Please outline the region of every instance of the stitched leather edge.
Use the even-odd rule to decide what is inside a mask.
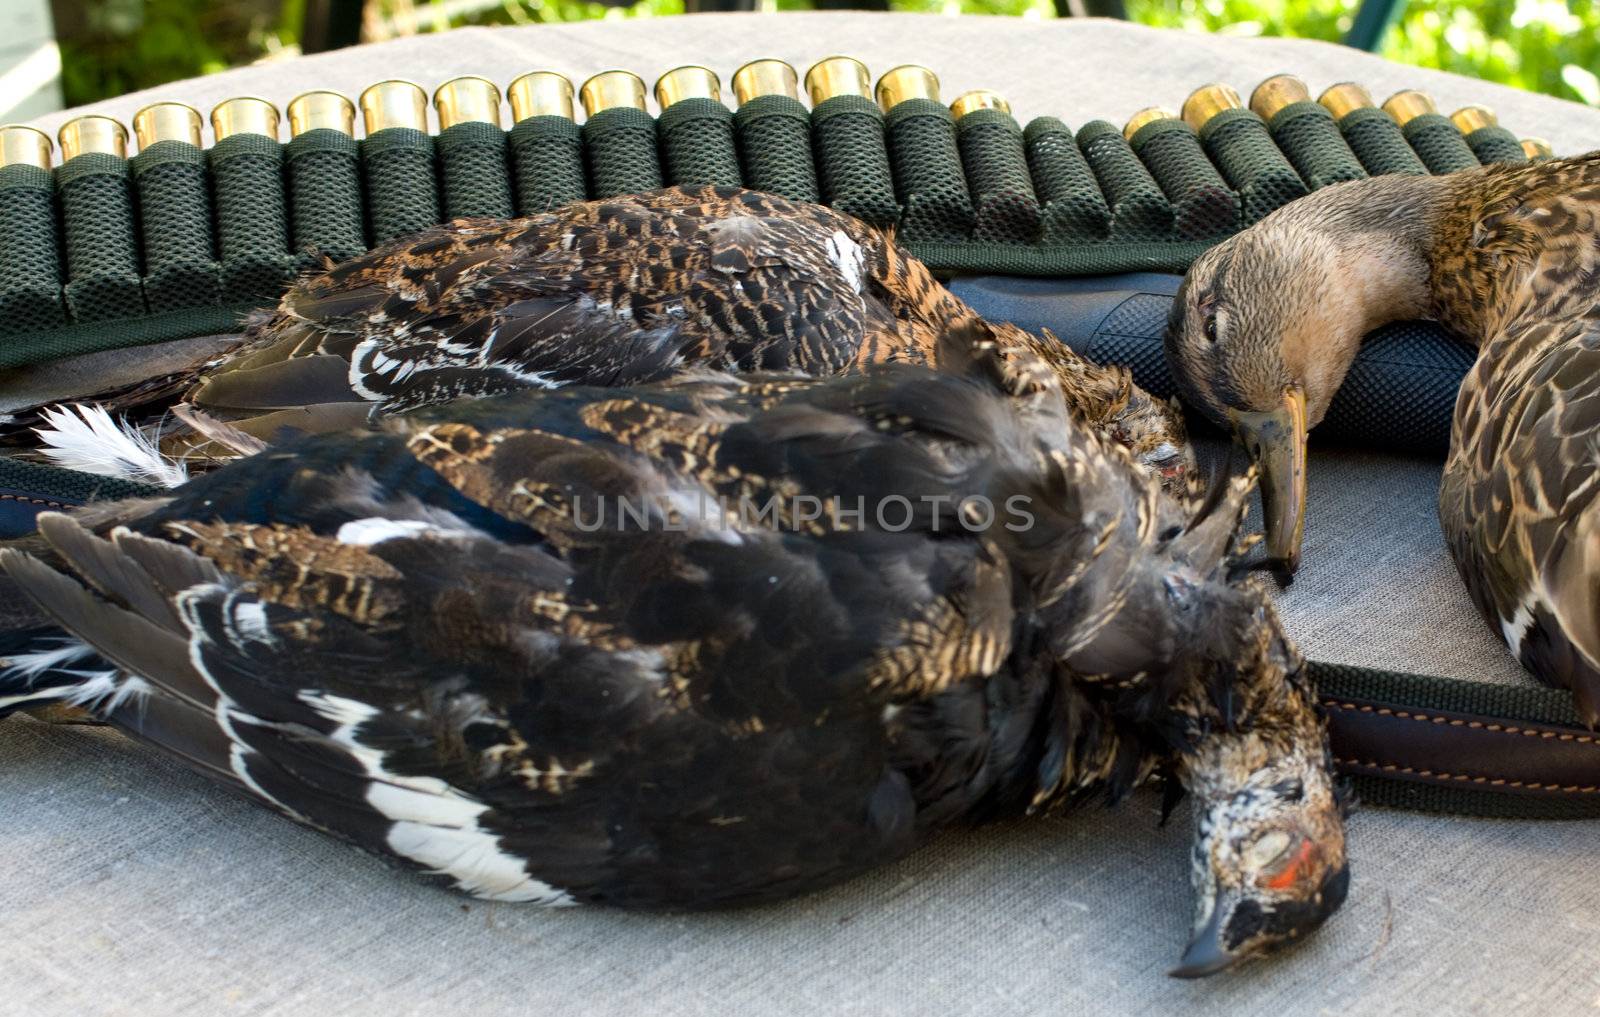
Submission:
[[[61,508],[76,507],[76,503],[67,503],[28,496],[5,493],[0,493],[0,501],[14,501],[34,505],[39,505],[54,508]]]
[[[1373,761],[1347,759],[1335,756],[1333,761],[1341,767],[1357,767],[1363,770],[1378,771],[1384,774],[1473,784],[1488,787],[1556,792],[1566,794],[1600,794],[1600,785],[1560,785],[1514,780],[1483,775],[1441,772]]]
[[[1334,760],[1347,773],[1436,786],[1465,786],[1497,793],[1529,793],[1540,796],[1578,798],[1600,795],[1600,780],[1584,780],[1590,772],[1600,776],[1600,766],[1586,762],[1600,744],[1600,735],[1555,725],[1477,717],[1469,714],[1388,705],[1325,695],[1319,700],[1334,727]],[[1565,766],[1564,781],[1544,780],[1524,770],[1518,777],[1482,769],[1480,765],[1497,752],[1518,752],[1513,746],[1526,743],[1524,739],[1563,746],[1560,752],[1581,754],[1575,759],[1586,760],[1576,767]],[[1440,741],[1437,734],[1417,744],[1394,733],[1417,723],[1432,729],[1454,729]],[[1385,736],[1381,725],[1401,724]],[[1480,764],[1478,769],[1463,768],[1468,761]]]
[[[1600,736],[1579,734],[1559,731],[1527,728],[1490,721],[1470,720],[1437,716],[1419,711],[1353,703],[1324,698],[1321,703],[1325,709],[1360,712],[1374,715],[1455,727],[1462,727],[1489,732],[1586,744],[1600,745]]]

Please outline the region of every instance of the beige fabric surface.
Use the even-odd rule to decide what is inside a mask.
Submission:
[[[1365,809],[1351,820],[1353,888],[1346,907],[1315,940],[1290,955],[1199,984],[1168,980],[1188,927],[1187,822],[1157,829],[1154,802],[947,836],[908,861],[833,890],[774,907],[705,915],[636,915],[589,909],[554,912],[474,902],[418,884],[359,854],[219,791],[203,779],[109,732],[13,720],[0,725],[0,1014],[859,1014],[866,1015],[1169,1014],[1571,1015],[1600,1012],[1600,824],[1473,821]],[[577,76],[618,64],[650,76],[678,63],[705,62],[727,74],[743,60],[771,53],[801,65],[835,50],[858,54],[876,69],[918,60],[939,70],[949,94],[982,84],[1010,95],[1021,118],[1050,112],[1075,125],[1097,115],[1116,121],[1149,103],[1177,104],[1194,85],[1221,78],[1245,89],[1274,71],[1297,70],[1316,88],[1337,80],[1361,79],[1379,96],[1408,84],[1432,90],[1444,108],[1483,101],[1518,132],[1548,135],[1562,152],[1600,146],[1600,111],[1406,67],[1329,45],[1164,33],[1108,22],[1057,23],[848,14],[690,19],[451,33],[212,76],[101,105],[121,117],[156,97],[201,105],[250,91],[281,101],[305,87],[359,88],[399,73],[429,85],[466,71],[504,81],[531,67],[553,67]],[[1283,603],[1290,627],[1313,657],[1506,682],[1528,682],[1474,615],[1441,544],[1432,506],[1439,465],[1370,453],[1314,455],[1305,571]]]

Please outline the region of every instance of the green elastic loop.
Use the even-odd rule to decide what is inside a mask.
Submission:
[[[308,268],[323,258],[338,262],[353,258],[366,250],[359,167],[359,146],[354,139],[334,129],[318,128],[293,138],[286,147],[293,242],[298,264]]]
[[[1041,244],[1049,246],[1087,243],[1104,239],[1108,233],[1110,212],[1093,172],[1088,165],[1071,131],[1056,117],[1038,117],[1028,124],[1023,135],[1030,175],[1043,208]]]
[[[714,185],[738,187],[743,184],[734,138],[731,111],[719,101],[700,97],[680,100],[663,111],[657,122],[657,129],[664,158],[667,184],[685,186]]]
[[[1222,237],[1238,229],[1241,212],[1239,196],[1227,185],[1204,152],[1192,128],[1181,119],[1167,118],[1146,123],[1129,140],[1130,147],[1144,163],[1172,206],[1176,233],[1179,237],[1194,240]]]
[[[826,99],[811,111],[812,142],[823,200],[835,209],[880,227],[894,226],[901,212],[896,199],[885,133],[884,117],[877,105],[863,96],[843,95]]]
[[[263,305],[254,303],[184,308],[173,311],[108,320],[74,322],[62,327],[15,335],[0,343],[0,370],[43,363],[111,349],[128,348],[198,336],[238,333],[244,316]]]
[[[94,322],[141,315],[145,312],[140,276],[132,190],[127,160],[104,153],[85,153],[72,158],[55,171],[64,229],[68,283],[65,288],[66,305],[75,321]]]
[[[957,143],[967,183],[974,205],[973,239],[982,242],[1025,244],[1032,242],[1041,231],[1041,207],[1030,176],[1021,127],[1009,113],[996,109],[978,109],[964,115],[957,123]]]
[[[203,150],[185,141],[158,141],[129,160],[137,190],[145,266],[144,291],[151,312],[218,303],[221,297],[220,269],[215,254],[209,175]]]
[[[1076,142],[1097,179],[1110,209],[1109,237],[1118,242],[1148,243],[1170,239],[1173,228],[1173,209],[1149,171],[1132,150],[1119,129],[1102,119],[1083,124],[1077,133]]]
[[[493,124],[478,121],[455,124],[439,134],[436,143],[441,177],[445,218],[482,217],[509,218],[514,210],[509,173],[508,139],[505,131]]]
[[[160,494],[164,489],[157,486],[6,457],[0,457],[0,489],[28,492],[39,497],[74,504]]]
[[[1395,174],[1420,175],[1428,173],[1428,169],[1407,142],[1399,126],[1387,113],[1376,107],[1364,107],[1353,110],[1340,119],[1338,126],[1346,142],[1359,159],[1367,173],[1372,176]]]
[[[1364,178],[1367,174],[1360,161],[1345,140],[1329,111],[1316,101],[1305,100],[1288,105],[1273,116],[1269,126],[1272,136],[1308,186],[1314,190],[1333,183]]]
[[[1434,174],[1442,174],[1477,167],[1480,163],[1458,128],[1447,117],[1437,113],[1424,113],[1410,120],[1402,128],[1402,134],[1430,172]]]
[[[1019,245],[964,242],[954,243],[912,243],[903,245],[931,268],[942,274],[974,273],[1042,277],[1098,275],[1132,272],[1157,272],[1180,273],[1212,245],[1213,241],[1175,241],[1168,237],[1160,240],[1108,240],[1075,246]]]
[[[1248,226],[1277,208],[1307,193],[1306,185],[1274,142],[1265,123],[1252,110],[1236,108],[1224,110],[1205,123],[1198,133],[1202,144],[1227,181],[1240,194],[1242,205],[1241,225]]]
[[[52,173],[39,167],[19,164],[0,167],[0,234],[6,241],[0,244],[0,336],[59,327],[66,320],[61,298],[61,276],[57,250],[58,236]]]
[[[560,116],[545,115],[527,118],[515,125],[508,136],[515,172],[517,208],[520,214],[527,215],[543,212],[587,198],[583,159],[582,133],[575,122]]]
[[[953,116],[947,107],[927,99],[908,99],[897,104],[885,118],[897,197],[903,209],[898,235],[908,242],[953,242],[965,239],[973,228],[974,212],[961,161]]]
[[[1466,137],[1466,142],[1478,161],[1484,165],[1495,164],[1523,165],[1527,163],[1528,159],[1517,137],[1505,128],[1497,125],[1490,125],[1475,130]]]
[[[821,194],[811,147],[810,113],[798,99],[785,95],[759,96],[742,105],[734,114],[734,130],[745,181],[752,188],[777,194],[794,201],[818,203]]]
[[[412,234],[437,224],[442,220],[434,162],[434,140],[428,133],[411,128],[391,127],[377,131],[360,142],[360,147],[370,231],[375,244],[382,244],[397,237]]]
[[[284,145],[260,134],[240,134],[221,139],[207,153],[213,183],[223,295],[225,303],[256,302],[277,298],[294,271],[295,260],[290,251],[288,207],[283,178]]]
[[[604,198],[659,189],[664,185],[657,147],[657,134],[654,120],[644,111],[631,107],[617,107],[598,112],[586,120],[582,127],[593,198]]]

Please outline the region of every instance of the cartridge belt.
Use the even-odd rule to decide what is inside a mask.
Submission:
[[[1480,106],[1442,117],[1422,93],[1403,91],[1378,108],[1358,85],[1335,85],[1314,102],[1299,81],[1283,74],[1258,85],[1248,104],[1228,85],[1205,85],[1172,112],[1151,107],[1119,127],[1099,119],[1072,128],[1052,115],[1021,125],[1002,96],[981,89],[944,104],[935,74],[914,64],[890,69],[873,86],[866,66],[850,57],[830,57],[800,76],[780,60],[755,60],[733,75],[736,110],[725,104],[719,76],[706,67],[676,67],[656,81],[654,116],[644,81],[629,71],[601,71],[577,89],[560,74],[532,71],[501,89],[481,77],[457,77],[429,94],[411,81],[380,81],[354,101],[332,91],[308,91],[287,104],[287,143],[274,105],[244,96],[211,110],[212,146],[204,148],[202,114],[175,101],[148,106],[133,117],[138,154],[124,125],[104,116],[82,116],[61,127],[59,149],[31,127],[0,127],[0,369],[104,349],[233,330],[244,311],[273,303],[295,273],[323,258],[344,259],[396,237],[457,217],[529,215],[570,202],[685,184],[741,185],[829,205],[881,226],[895,226],[898,240],[939,272],[1066,276],[1142,270],[1182,271],[1202,250],[1311,189],[1377,172],[1444,173],[1489,161],[1517,162],[1549,152],[1543,142],[1520,141]]]

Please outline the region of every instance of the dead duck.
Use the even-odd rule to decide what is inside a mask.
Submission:
[[[848,373],[878,362],[930,363],[941,331],[977,315],[884,232],[828,208],[732,187],[677,188],[578,204],[516,220],[460,220],[396,241],[294,284],[274,311],[251,324],[234,350],[187,373],[99,399],[114,413],[182,391],[184,402],[264,440],[286,428],[303,431],[356,424],[371,412],[392,413],[457,398],[568,385],[622,386],[659,380],[687,370],[798,370],[818,376]],[[1192,464],[1179,411],[1135,386],[1126,368],[1092,365],[1059,341],[1002,324],[1000,341],[1035,352],[1057,368],[1065,394],[1082,419],[1125,445],[1176,488]]]
[[[1518,659],[1543,681],[1573,690],[1581,713],[1591,725],[1600,722],[1600,521],[1594,452],[1600,413],[1600,153],[1521,166],[1497,166],[1436,177],[1383,177],[1333,186],[1289,204],[1196,261],[1176,302],[1167,339],[1168,360],[1187,400],[1220,424],[1233,427],[1260,459],[1268,549],[1291,569],[1298,565],[1304,516],[1306,432],[1319,422],[1367,331],[1392,320],[1434,317],[1476,346],[1480,353],[1459,394],[1440,492],[1440,521],[1455,562],[1481,613]]]
[[[1348,879],[1341,812],[1324,727],[1302,665],[1259,582],[1237,576],[1235,538],[1250,484],[1239,477],[1185,517],[1123,450],[1075,422],[1048,367],[980,342],[941,351],[942,370],[882,364],[843,378],[709,376],[630,388],[533,390],[387,417],[380,428],[310,436],[209,473],[158,497],[41,516],[39,535],[0,554],[6,580],[42,610],[0,684],[0,712],[73,702],[272,808],[473,895],[504,901],[692,909],[770,899],[823,886],[903,855],[944,827],[1120,795],[1162,768],[1189,790],[1196,818],[1193,938],[1175,975],[1202,976],[1308,936],[1342,903]]]

